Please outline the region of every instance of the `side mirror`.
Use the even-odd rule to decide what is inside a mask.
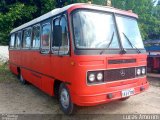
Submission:
[[[54,25],[53,34],[53,46],[61,46],[62,44],[62,27],[59,25],[55,26]]]

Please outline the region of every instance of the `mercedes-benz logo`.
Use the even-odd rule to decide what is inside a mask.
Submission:
[[[121,76],[125,76],[125,72],[124,69],[121,69],[120,72]]]

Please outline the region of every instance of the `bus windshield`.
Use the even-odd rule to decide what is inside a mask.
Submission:
[[[78,10],[80,11],[75,12],[72,17],[73,17],[73,31],[75,44],[76,48],[85,49],[85,48],[88,49],[118,49],[120,48],[119,41],[117,36],[115,20],[113,15],[108,13],[83,10]],[[126,49],[144,49],[144,47],[140,33],[138,26],[137,20],[133,18],[120,15],[116,15],[117,26],[119,31],[119,35],[121,39],[122,47]]]
[[[135,49],[136,48],[144,48],[144,47],[140,33],[136,19],[128,17],[126,17],[118,15],[119,16],[116,16],[117,23],[120,35],[123,48],[129,49],[131,48]],[[131,45],[130,43],[131,41]]]
[[[84,9],[83,11],[79,11],[73,14],[73,29],[75,42],[75,46],[78,48],[98,49],[109,48],[115,48],[113,49],[119,48],[117,33],[115,29],[115,23],[112,14],[109,14],[101,12],[85,11]]]

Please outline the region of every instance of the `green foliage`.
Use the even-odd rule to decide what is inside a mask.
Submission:
[[[0,83],[3,82],[12,82],[10,81],[14,82],[18,82],[16,78],[10,71],[8,67],[8,64],[7,63],[3,64],[5,63],[1,64],[0,62]]]
[[[93,0],[93,4],[104,5],[106,5],[106,0]]]
[[[56,8],[57,4],[56,5],[56,0],[1,0],[0,3],[0,45],[4,43],[4,45],[8,43],[9,36],[8,36],[10,31],[14,28],[35,18],[55,8]],[[145,40],[148,39],[160,39],[160,1],[157,6],[154,6],[153,0],[112,0],[112,6],[121,9],[127,10],[131,10],[139,15],[139,24],[143,39]],[[93,4],[106,5],[107,1],[108,0],[91,0]],[[67,0],[68,1],[64,5],[80,2],[87,2],[90,0]]]
[[[152,39],[157,39],[159,38],[160,40],[160,20],[159,18],[160,14],[160,10],[158,6],[154,6],[154,1],[150,0],[112,0],[112,4],[114,7],[126,10],[131,10],[135,13],[139,15],[139,24],[143,40]],[[154,11],[154,15],[153,13]]]
[[[25,20],[28,20],[33,18],[32,16],[32,12],[33,14],[36,10],[35,6],[28,6],[22,3],[16,2],[18,3],[16,3],[12,5],[8,5],[5,10],[7,11],[2,11],[0,14],[0,44],[7,44],[8,42],[8,36],[11,30],[12,29],[16,26],[18,26],[23,23],[27,21]]]

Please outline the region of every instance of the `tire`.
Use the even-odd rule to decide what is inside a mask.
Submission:
[[[75,111],[75,105],[72,103],[69,91],[67,87],[64,83],[61,83],[60,87],[59,88],[59,98],[60,108],[66,115],[70,115],[74,113]]]
[[[124,97],[126,98],[121,98],[120,101],[125,101],[129,99],[131,97]]]
[[[26,84],[26,81],[23,77],[20,71],[19,78],[20,82],[24,85]]]

